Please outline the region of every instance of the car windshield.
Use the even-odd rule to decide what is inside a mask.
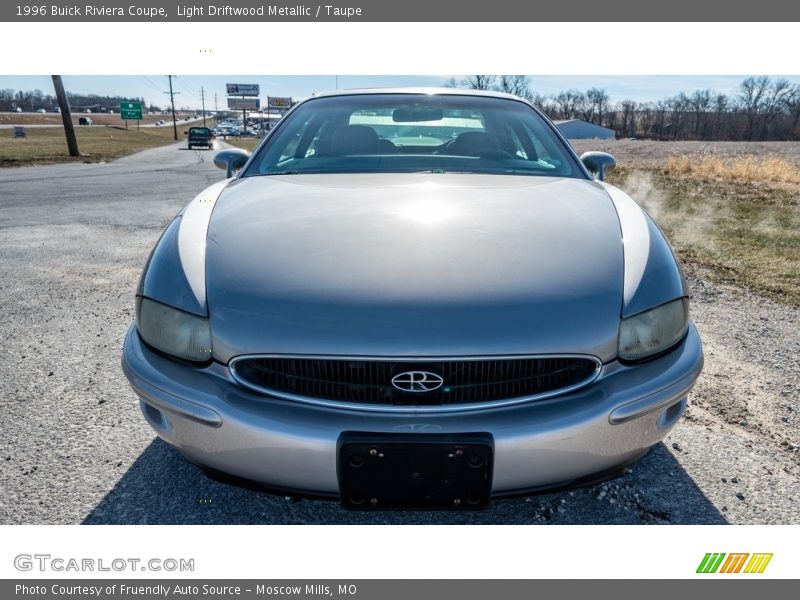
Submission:
[[[243,176],[318,173],[381,173],[446,172],[581,177],[585,177],[566,147],[541,116],[526,103],[506,98],[450,94],[356,94],[315,98],[304,103],[286,117],[256,154]]]

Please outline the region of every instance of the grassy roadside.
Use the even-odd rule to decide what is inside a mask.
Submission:
[[[736,285],[793,306],[800,306],[800,175],[792,164],[782,160],[751,155],[733,159],[708,157],[700,161],[690,161],[679,157],[665,161],[662,166],[634,165],[614,171],[609,181],[625,190],[648,211],[663,229],[681,259],[708,268],[717,281]]]
[[[143,128],[137,132],[135,127],[128,129],[113,127],[93,126],[76,128],[76,133],[79,149],[83,156],[75,158],[69,156],[63,128],[28,128],[26,138],[17,139],[13,138],[13,130],[7,129],[0,130],[0,168],[41,164],[69,162],[98,162],[111,160],[146,149],[173,143],[173,128]],[[189,127],[183,126],[178,129],[179,140],[184,140],[183,131]]]
[[[251,152],[256,148],[263,138],[250,138],[228,137],[225,141],[229,144],[236,147],[244,149]]]
[[[63,127],[62,115],[58,113],[0,113],[0,125],[17,125],[21,126],[40,125],[49,125],[55,127]],[[79,127],[79,118],[88,117],[92,119],[94,126],[103,126],[107,125],[124,127],[125,122],[117,113],[83,113],[73,112],[71,116],[75,127]],[[152,115],[144,114],[139,125],[153,124],[160,120],[164,120],[171,127],[171,115]],[[180,124],[188,116],[194,116],[194,113],[177,112],[176,116]],[[128,121],[129,127],[136,128],[136,121]]]

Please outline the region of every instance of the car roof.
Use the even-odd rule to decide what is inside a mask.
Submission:
[[[409,94],[473,96],[488,97],[508,99],[526,102],[523,98],[508,93],[495,91],[438,87],[392,87],[388,88],[368,88],[346,89],[317,92],[313,94],[310,98],[328,97],[335,96],[392,94]]]

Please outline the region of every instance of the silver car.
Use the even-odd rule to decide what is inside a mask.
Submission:
[[[136,294],[136,319],[125,340],[122,364],[148,422],[158,435],[211,475],[253,481],[278,491],[339,498],[347,508],[483,508],[495,497],[584,484],[613,476],[657,444],[680,418],[703,363],[700,338],[689,318],[686,286],[674,254],[657,225],[628,195],[602,181],[614,158],[601,152],[577,156],[553,124],[530,103],[504,93],[399,88],[319,94],[293,107],[251,155],[239,150],[223,151],[214,159],[229,175],[194,198],[166,228],[148,260]]]

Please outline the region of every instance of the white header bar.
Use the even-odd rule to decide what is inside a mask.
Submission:
[[[241,23],[220,25],[213,23],[70,23],[5,23],[0,41],[0,55],[14,59],[3,60],[0,75],[31,75],[61,73],[65,75],[110,75],[164,73],[219,75],[254,74],[289,75],[347,74],[390,75],[461,73],[522,73],[534,75],[602,74],[607,75],[665,74],[688,75],[789,75],[798,73],[797,23],[344,23]],[[46,40],[62,40],[56,52]],[[296,51],[271,53],[273,48],[292,48]]]

